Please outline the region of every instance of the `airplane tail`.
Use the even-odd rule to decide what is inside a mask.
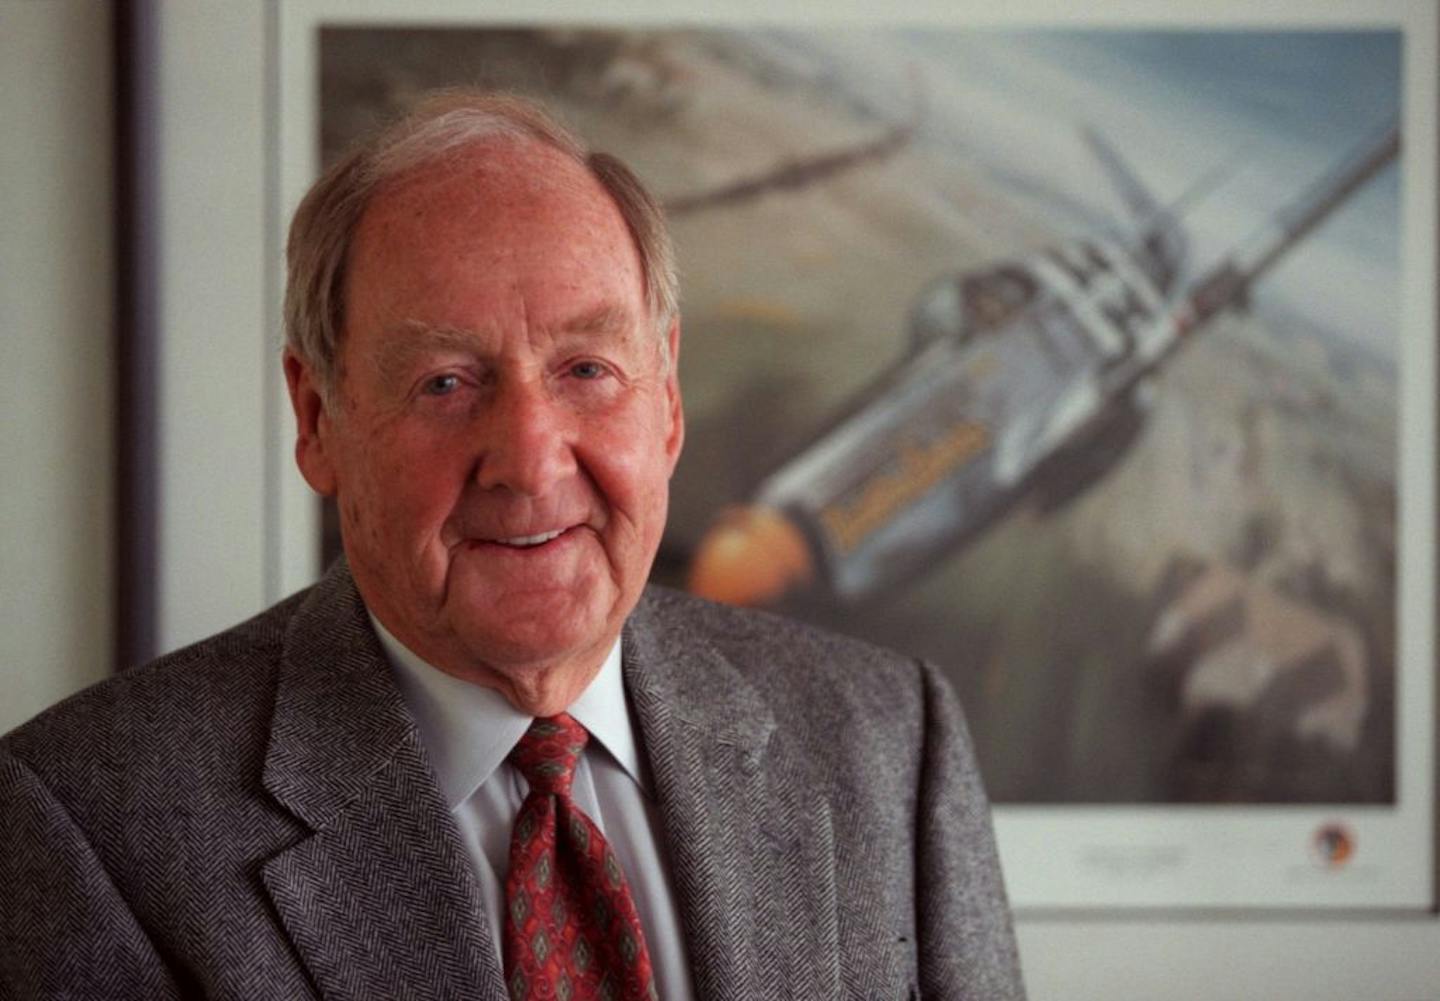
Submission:
[[[1137,259],[1161,293],[1169,293],[1174,289],[1187,252],[1187,243],[1173,208],[1160,203],[1114,147],[1094,128],[1087,126],[1081,128],[1082,136],[1134,219],[1132,229]]]
[[[1141,225],[1148,227],[1162,211],[1161,205],[1114,147],[1094,127],[1086,126],[1082,128],[1082,136],[1130,212]]]

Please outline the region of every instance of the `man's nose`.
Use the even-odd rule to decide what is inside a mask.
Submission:
[[[475,478],[482,488],[504,488],[528,496],[542,496],[576,469],[571,437],[574,426],[573,416],[549,396],[544,385],[535,380],[501,385],[482,418],[484,447]]]

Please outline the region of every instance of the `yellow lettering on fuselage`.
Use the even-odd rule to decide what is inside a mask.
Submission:
[[[850,501],[834,503],[820,511],[820,519],[843,552],[851,551],[902,508],[916,500],[953,471],[987,448],[990,442],[989,429],[980,424],[965,421],[934,440],[920,444],[905,444],[900,448],[895,462],[886,465],[872,478],[863,483]]]

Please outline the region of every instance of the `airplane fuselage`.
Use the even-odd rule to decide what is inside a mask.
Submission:
[[[976,275],[956,276],[954,289],[934,289],[957,315],[953,330],[918,340],[912,353],[881,375],[853,408],[761,484],[755,502],[783,511],[800,526],[818,553],[824,579],[838,596],[854,600],[890,582],[980,529],[1010,507],[1043,464],[1083,441],[1123,405],[1138,376],[1179,337],[1164,295],[1125,249],[1110,240],[1080,240]]]

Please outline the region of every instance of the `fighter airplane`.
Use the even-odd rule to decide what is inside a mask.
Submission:
[[[944,277],[924,292],[911,312],[908,352],[864,389],[800,451],[764,479],[746,504],[724,510],[703,538],[690,565],[688,587],[695,593],[735,604],[769,604],[796,590],[821,589],[849,604],[910,577],[973,538],[1028,497],[1053,507],[1087,489],[1116,465],[1143,428],[1152,377],[1181,347],[1224,311],[1245,306],[1252,284],[1397,155],[1400,145],[1399,125],[1391,125],[1272,216],[1265,227],[1193,281],[1185,281],[1187,242],[1178,207],[1160,205],[1112,148],[1095,132],[1085,136],[1132,216],[1126,232],[1084,237],[982,270]]]

